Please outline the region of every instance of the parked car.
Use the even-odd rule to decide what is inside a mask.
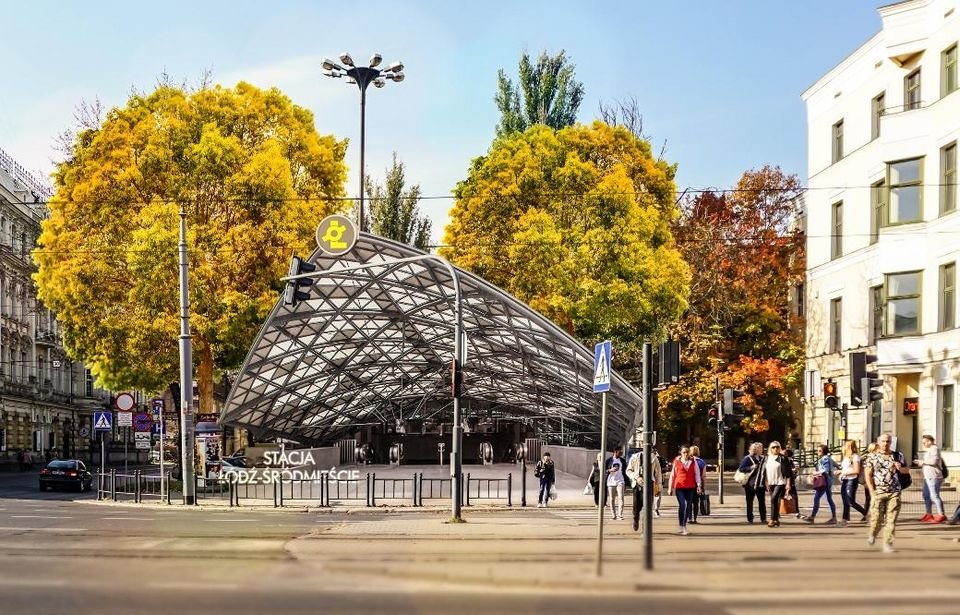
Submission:
[[[41,491],[47,490],[56,487],[71,487],[81,492],[90,490],[93,478],[92,473],[88,471],[84,463],[79,460],[64,460],[59,459],[51,461],[39,474],[39,487]]]

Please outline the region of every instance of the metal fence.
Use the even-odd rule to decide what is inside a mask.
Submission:
[[[472,500],[501,500],[506,499],[507,506],[512,506],[512,474],[509,472],[506,479],[498,478],[471,478],[469,472],[466,476],[466,494],[465,505],[470,506]]]
[[[153,499],[170,504],[170,475],[150,474],[137,470],[132,473],[118,473],[112,469],[107,472],[98,472],[96,477],[97,487],[97,499],[117,501],[132,499],[137,503],[142,503],[145,499]]]

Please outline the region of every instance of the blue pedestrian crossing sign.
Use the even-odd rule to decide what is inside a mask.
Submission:
[[[94,411],[94,429],[97,431],[112,431],[112,412],[108,411]]]
[[[607,340],[595,345],[593,391],[596,393],[606,392],[610,390],[611,369],[610,365],[611,357],[611,341]]]

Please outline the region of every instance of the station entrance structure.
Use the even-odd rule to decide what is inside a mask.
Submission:
[[[448,452],[452,427],[451,365],[454,355],[455,292],[449,269],[436,259],[394,262],[423,254],[410,246],[362,232],[354,248],[345,256],[331,257],[318,250],[307,260],[325,273],[308,289],[309,298],[290,307],[279,300],[255,340],[238,375],[221,416],[221,423],[243,427],[259,438],[280,437],[318,448],[353,439],[357,449],[377,463],[386,463],[398,452],[406,463],[438,462],[445,443]],[[462,408],[464,462],[471,462],[492,451],[495,461],[509,460],[515,446],[530,437],[551,443],[594,446],[599,442],[601,415],[599,395],[593,394],[593,351],[522,302],[470,272],[453,267],[461,285],[466,360],[463,364]],[[641,419],[641,394],[614,371],[608,401],[608,425],[611,442],[625,443]],[[376,266],[337,272],[361,264]]]

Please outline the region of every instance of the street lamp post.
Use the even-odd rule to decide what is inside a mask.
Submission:
[[[402,62],[394,62],[384,69],[377,68],[383,60],[380,54],[374,54],[366,67],[356,66],[349,54],[345,52],[339,56],[343,66],[326,58],[323,63],[324,75],[333,78],[347,77],[347,83],[355,83],[361,91],[360,154],[360,173],[358,227],[362,233],[368,230],[364,213],[364,192],[365,170],[364,162],[365,150],[365,108],[367,88],[371,83],[380,89],[385,86],[387,79],[398,83],[404,80],[403,66]]]

